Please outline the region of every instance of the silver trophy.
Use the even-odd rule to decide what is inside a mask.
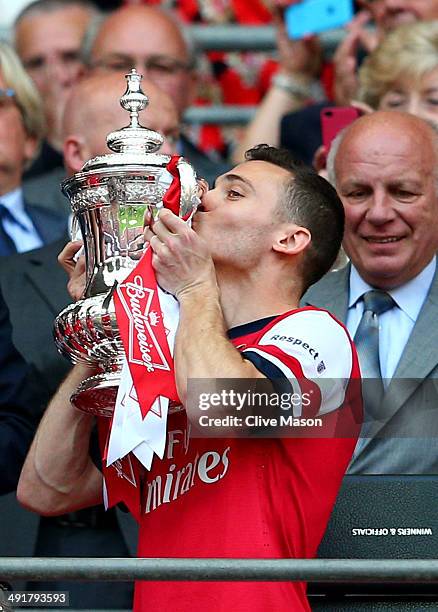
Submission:
[[[130,113],[130,125],[107,135],[107,144],[113,153],[93,158],[84,164],[82,171],[63,182],[62,191],[69,198],[75,222],[80,231],[84,245],[86,264],[86,286],[83,299],[65,308],[56,318],[54,332],[57,349],[73,363],[81,362],[99,368],[99,373],[84,380],[71,398],[77,408],[96,415],[111,416],[114,409],[124,352],[116,320],[114,303],[112,297],[115,287],[125,279],[136,265],[143,251],[144,243],[143,235],[145,214],[149,210],[154,217],[163,205],[163,198],[172,181],[172,177],[166,168],[171,156],[157,153],[164,140],[161,134],[141,126],[138,120],[139,113],[148,103],[148,99],[141,89],[141,76],[133,69],[127,77],[127,88],[119,103]],[[202,180],[198,181],[194,169],[185,159],[179,158],[178,167],[181,182],[180,217],[188,217],[199,206]]]

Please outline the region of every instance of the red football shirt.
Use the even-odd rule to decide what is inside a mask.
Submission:
[[[228,336],[234,345],[270,379],[282,379],[293,391],[313,388],[315,399],[308,405],[303,404],[296,409],[301,417],[322,417],[324,428],[315,437],[239,438],[197,438],[190,435],[191,426],[182,408],[169,415],[166,450],[163,460],[155,459],[144,483],[138,553],[140,557],[295,558],[313,557],[321,540],[360,429],[361,403],[359,387],[360,377],[356,352],[345,328],[326,311],[305,308],[231,329]],[[280,582],[151,582],[137,582],[134,611],[150,612],[253,612],[310,610],[304,583]]]

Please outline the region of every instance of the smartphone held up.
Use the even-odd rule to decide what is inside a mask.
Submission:
[[[302,0],[301,2],[288,6],[284,12],[284,18],[286,30],[290,39],[300,39],[306,36],[317,34],[332,29],[341,27],[350,22],[353,17],[354,12],[353,5],[353,0]]]
[[[327,155],[334,139],[340,131],[349,125],[363,114],[361,110],[352,106],[338,107],[332,106],[322,108],[320,115],[321,125],[322,141],[325,151]]]

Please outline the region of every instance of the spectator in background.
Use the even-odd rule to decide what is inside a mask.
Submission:
[[[372,52],[387,33],[402,23],[433,20],[438,17],[438,0],[380,0],[376,2],[361,0],[359,3],[363,10],[359,11],[347,27],[347,34],[336,50],[333,60],[333,83],[324,85],[327,100],[315,104],[311,101],[317,99],[310,88],[312,74],[306,70],[306,66],[311,66],[311,60],[315,53],[315,46],[301,40],[300,54],[291,46],[291,40],[279,46],[280,56],[280,69],[277,77],[273,79],[271,87],[266,97],[267,104],[261,104],[253,120],[249,125],[233,156],[236,162],[241,159],[243,150],[257,142],[264,141],[287,148],[306,163],[311,164],[315,152],[321,144],[320,110],[324,106],[333,103],[340,105],[347,105],[356,97],[358,84],[357,71],[360,56]],[[370,22],[375,24],[375,31],[371,30],[367,27]],[[287,0],[283,0],[281,4],[292,4]]]
[[[335,77],[334,82],[334,101],[339,105],[349,104],[356,96],[358,87],[357,69],[358,65],[358,55],[360,51],[368,53],[372,52],[388,33],[402,24],[412,24],[418,21],[430,21],[438,18],[438,0],[360,0],[364,10],[358,13],[348,28],[347,35],[337,49],[334,58]],[[366,26],[372,21],[375,25],[375,31],[371,33]]]
[[[377,110],[398,110],[437,122],[438,118],[438,21],[404,24],[388,34],[378,46],[364,61],[359,71],[359,88],[357,98],[353,103],[367,113]],[[322,145],[314,156],[313,165],[318,170],[324,170],[327,152]]]
[[[203,105],[216,104],[258,105],[268,89],[270,78],[277,68],[277,62],[270,53],[249,50],[245,51],[230,51],[212,50],[202,54],[198,62],[199,85],[195,104]],[[203,0],[131,0],[126,0],[124,4],[157,4],[174,11],[183,23],[194,25],[224,26],[228,25],[251,26],[267,26],[272,22],[274,10],[275,0],[221,0],[212,2]],[[224,158],[228,156],[241,129],[234,126],[201,125],[191,127],[191,134],[193,139],[204,152],[211,153],[221,153]]]
[[[270,85],[253,118],[241,135],[241,139],[236,145],[233,155],[233,160],[238,164],[244,157],[244,153],[247,148],[258,142],[268,142],[278,146],[280,140],[280,120],[285,114],[293,112],[312,103],[326,100],[329,93],[327,87],[326,68],[320,43],[316,36],[310,36],[300,40],[292,40],[288,37],[281,12],[277,10],[275,18],[278,58],[278,69],[271,79]],[[286,3],[288,4],[298,4],[300,0]]]
[[[22,180],[25,168],[34,158],[44,134],[44,116],[39,95],[12,48],[5,43],[0,43],[0,256],[30,250],[54,241],[65,231],[66,223],[63,217],[38,206],[28,204],[23,197]]]
[[[10,311],[14,342],[26,359],[37,369],[41,386],[52,394],[70,368],[68,361],[57,352],[53,340],[53,320],[70,301],[66,288],[66,277],[57,260],[57,255],[69,239],[66,235],[54,244],[22,255],[6,258],[0,264],[0,286]],[[136,554],[136,528],[129,516],[113,509],[106,513],[101,506],[55,518],[43,519],[18,507],[14,496],[0,500],[0,524],[7,524],[7,516],[15,516],[8,539],[0,538],[0,555],[51,556],[112,556],[120,557]],[[79,172],[86,161],[93,157],[110,152],[106,145],[106,134],[127,124],[129,115],[118,103],[125,89],[125,80],[121,74],[108,73],[85,78],[75,85],[67,102],[63,126],[65,163],[69,174]],[[76,583],[57,582],[28,585],[28,590],[66,590],[70,592],[70,605],[91,610],[132,607],[132,586],[128,583]],[[143,85],[150,99],[149,105],[140,115],[141,123],[162,133],[167,140],[159,151],[170,154],[174,153],[179,134],[178,117],[171,99],[150,81],[145,80]],[[37,411],[38,416],[42,415],[43,405]],[[24,454],[31,439],[27,439]]]
[[[127,6],[113,12],[100,23],[96,32],[93,28],[87,35],[84,46],[85,60],[92,74],[111,71],[115,71],[125,74],[135,67],[139,73],[146,76],[171,97],[174,102],[181,120],[186,109],[192,102],[196,94],[197,79],[194,67],[195,58],[179,24],[171,15],[156,7],[146,6]],[[178,145],[178,151],[191,162],[198,174],[212,183],[217,175],[225,170],[225,165],[212,160],[196,147],[185,134],[181,133]]]
[[[28,170],[27,177],[46,172],[56,167],[62,167],[62,119],[65,103],[72,87],[80,77],[83,71],[83,67],[80,57],[80,45],[86,29],[91,19],[97,12],[94,4],[87,0],[36,0],[29,4],[19,13],[14,24],[14,44],[22,63],[38,89],[43,100],[47,126],[47,135],[39,156]]]
[[[438,432],[436,381],[438,374],[438,331],[436,325],[438,314],[438,274],[436,269],[438,202],[437,176],[438,162],[438,138],[435,130],[423,120],[405,113],[380,111],[360,118],[342,132],[333,143],[328,158],[329,177],[343,202],[346,219],[343,245],[352,263],[342,270],[328,274],[304,295],[302,304],[326,308],[345,323],[356,343],[364,380],[364,404],[366,420],[349,469],[351,474],[438,474],[437,436]]]
[[[402,25],[386,36],[380,45],[364,61],[359,71],[359,86],[357,100],[367,104],[370,110],[397,110],[407,112],[428,119],[438,121],[438,21]]]

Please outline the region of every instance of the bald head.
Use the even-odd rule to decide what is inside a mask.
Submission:
[[[125,73],[135,67],[139,73],[149,78],[173,99],[180,116],[192,101],[195,94],[195,80],[191,65],[190,50],[176,21],[170,16],[159,8],[142,5],[133,5],[123,7],[111,13],[101,24],[90,47],[89,62],[92,72],[113,70]]]
[[[336,177],[336,188],[344,206],[345,214],[344,248],[361,277],[372,287],[387,290],[402,286],[422,272],[432,260],[438,249],[438,232],[436,228],[438,216],[438,199],[437,178],[438,158],[437,135],[435,129],[419,117],[394,111],[385,112],[381,111],[364,117],[356,121],[339,136],[334,151],[330,151],[331,165]]]
[[[109,153],[106,143],[106,136],[110,132],[129,125],[129,113],[120,106],[120,99],[126,88],[126,80],[119,73],[105,73],[87,77],[77,84],[67,102],[63,127],[65,164],[70,172],[78,172],[87,160],[98,155]],[[169,96],[148,79],[142,79],[142,88],[150,100],[146,109],[140,113],[140,123],[163,134],[168,139],[159,152],[173,153],[174,143],[178,136],[178,117],[173,103]]]
[[[392,111],[379,111],[364,115],[355,121],[347,128],[347,132],[353,134],[361,130],[376,129],[401,130],[408,129],[419,130],[420,132],[425,131],[431,134],[435,133],[432,127],[424,120],[414,115],[403,112],[390,110]]]
[[[395,143],[401,150],[410,144],[416,148],[418,155],[431,156],[438,161],[438,130],[429,123],[418,117],[410,114],[396,111],[378,111],[363,116],[355,121],[338,135],[333,142],[327,160],[327,167],[329,180],[335,187],[337,183],[337,162],[342,157],[349,154],[351,146],[355,147],[359,141],[362,150],[371,146],[371,151],[378,155],[382,148],[383,141],[390,146]]]

